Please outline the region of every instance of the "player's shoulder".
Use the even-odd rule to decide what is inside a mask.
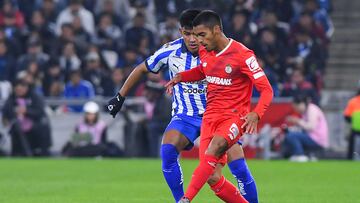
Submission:
[[[250,49],[240,42],[239,42],[235,40],[233,41],[233,45],[232,47],[233,53],[237,55],[237,58],[241,59],[241,61],[246,62],[246,61],[255,59],[256,57],[253,50]]]
[[[175,40],[164,44],[160,49],[161,50],[175,50],[181,47],[183,43],[183,38],[179,38]]]
[[[240,42],[239,42],[235,40],[233,40],[233,44],[232,49],[235,50],[241,54],[247,53],[252,54],[254,53],[253,50],[250,49]]]

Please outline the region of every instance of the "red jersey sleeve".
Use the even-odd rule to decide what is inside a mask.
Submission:
[[[205,77],[205,75],[203,71],[203,66],[202,64],[198,65],[198,66],[186,71],[179,73],[181,76],[181,81],[184,82],[190,82],[203,80]]]
[[[254,112],[258,114],[259,118],[261,118],[267,109],[271,102],[273,97],[273,91],[271,86],[264,72],[260,66],[259,65],[254,54],[252,50],[248,50],[242,55],[241,68],[241,72],[247,75],[253,83],[255,87],[260,93],[260,97],[258,103],[253,111]]]

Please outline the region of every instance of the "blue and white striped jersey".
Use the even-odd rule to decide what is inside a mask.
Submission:
[[[149,71],[155,73],[159,72],[163,68],[169,67],[170,79],[177,73],[185,71],[195,67],[200,64],[200,57],[192,55],[192,53],[187,50],[184,40],[181,38],[171,42],[164,45],[152,55],[144,61]],[[172,115],[183,114],[190,116],[198,116],[203,114],[205,110],[206,102],[206,96],[207,84],[205,80],[199,81],[190,83],[186,83],[182,82],[174,86],[173,92]]]

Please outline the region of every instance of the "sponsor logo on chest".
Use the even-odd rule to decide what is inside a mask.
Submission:
[[[227,86],[232,85],[232,79],[226,78],[222,78],[214,76],[206,76],[206,81],[209,83],[220,85],[225,85]]]

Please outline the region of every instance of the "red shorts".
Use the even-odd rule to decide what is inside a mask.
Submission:
[[[229,116],[223,117],[219,116],[214,119],[209,119],[203,118],[201,129],[200,141],[199,152],[199,157],[201,161],[204,157],[205,153],[212,139],[215,135],[220,136],[226,139],[228,144],[228,148],[235,144],[243,134],[243,130],[241,127],[245,120],[241,120],[238,115],[230,117]],[[220,159],[219,163],[225,165],[227,162],[227,156],[225,152],[224,154]]]

